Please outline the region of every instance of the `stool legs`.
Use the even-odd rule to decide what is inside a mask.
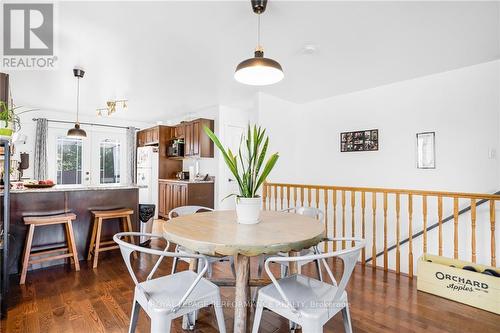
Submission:
[[[96,236],[96,232],[97,228],[98,220],[99,219],[95,218],[93,224],[93,228],[92,235],[90,240],[90,244],[88,253],[87,260],[91,260],[92,256],[92,252],[94,247]]]
[[[103,222],[108,219],[118,219],[120,224],[120,230],[132,232],[132,225],[130,215],[124,216],[123,214],[116,216],[95,216],[92,234],[90,242],[89,251],[87,256],[87,260],[93,259],[93,268],[97,268],[99,252],[110,250],[119,247],[112,241],[107,241],[101,242],[101,238],[102,228]],[[130,243],[135,244],[133,237],[129,238]],[[137,258],[137,253],[133,251],[134,258]],[[115,246],[108,246],[111,242]],[[101,249],[101,245],[104,247]]]
[[[27,273],[28,268],[31,249],[34,232],[35,226],[34,224],[30,224],[29,227],[28,233],[26,239],[25,248],[23,256],[22,271],[21,273],[20,284],[25,284],[25,281]]]
[[[100,244],[101,233],[102,227],[102,218],[98,218],[97,221],[97,225],[95,242],[94,257],[93,264],[93,268],[97,268],[98,263],[98,259]]]
[[[75,270],[79,272],[80,268],[77,250],[76,248],[76,244],[71,220],[67,220],[69,221],[66,224],[66,229],[69,236],[68,243],[68,248],[71,252],[73,254],[73,258],[75,267]]]

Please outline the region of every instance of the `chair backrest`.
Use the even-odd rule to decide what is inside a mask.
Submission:
[[[164,238],[160,235],[147,233],[133,232],[121,232],[113,235],[113,240],[118,244],[127,268],[133,281],[138,289],[141,291],[149,302],[150,297],[146,291],[142,288],[132,267],[131,262],[131,254],[135,251],[158,256],[161,256],[145,280],[150,280],[153,276],[164,257],[176,257],[196,259],[202,260],[204,262],[204,266],[193,283],[188,289],[177,305],[172,308],[172,312],[176,312],[182,305],[206,272],[208,268],[208,260],[204,255],[173,252],[167,252],[170,244],[166,239],[167,245],[163,251],[139,246],[125,241],[123,239],[134,237],[147,237],[152,239],[159,238]]]
[[[324,215],[323,211],[317,208],[313,207],[305,207],[301,206],[299,207],[293,207],[282,210],[282,212],[291,212],[297,214],[315,218],[321,221],[323,220],[324,216]]]
[[[193,205],[191,206],[183,206],[175,208],[170,211],[168,215],[168,219],[172,219],[179,216],[189,215],[194,214],[201,211],[213,211],[213,209],[208,207],[198,206]]]
[[[324,241],[335,241],[333,242],[345,241],[346,243],[353,242],[354,244],[351,248],[327,253],[322,253],[310,255],[283,257],[272,257],[267,259],[265,263],[265,268],[268,275],[284,300],[294,312],[297,312],[295,308],[286,296],[269,268],[269,262],[291,262],[306,261],[321,260],[333,284],[337,286],[337,290],[332,300],[333,303],[338,303],[341,297],[344,292],[362,250],[365,246],[365,241],[360,238],[325,238]],[[326,261],[327,258],[339,257],[343,262],[343,273],[339,284],[337,283],[329,266]]]

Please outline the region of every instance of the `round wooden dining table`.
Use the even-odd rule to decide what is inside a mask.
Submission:
[[[247,306],[251,304],[249,286],[258,286],[271,282],[268,280],[250,279],[250,257],[265,254],[275,254],[279,252],[289,252],[293,255],[300,250],[316,245],[323,240],[325,233],[324,225],[319,221],[311,217],[290,213],[263,210],[259,224],[247,225],[237,223],[236,211],[213,211],[178,217],[171,220],[164,224],[164,237],[172,242],[204,255],[213,256],[236,256],[236,280],[221,280],[213,282],[222,286],[235,286],[235,296],[234,333],[245,333],[247,325]],[[194,270],[198,265],[192,259],[189,267]],[[296,267],[290,267],[291,274],[296,272]]]

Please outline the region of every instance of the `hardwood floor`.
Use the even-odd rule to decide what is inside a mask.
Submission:
[[[118,251],[101,255],[97,269],[91,269],[91,263],[81,262],[81,272],[76,272],[68,266],[61,266],[29,272],[24,286],[18,286],[18,280],[12,280],[10,298],[10,308],[7,319],[2,322],[2,332],[72,332],[76,333],[99,332],[127,332],[133,292],[133,283]],[[417,291],[416,282],[404,277],[398,277],[394,274],[357,266],[348,288],[354,331],[359,333],[366,332],[497,332],[500,324],[500,316],[494,314]],[[288,322],[274,313],[265,310],[260,332],[287,332]],[[201,333],[217,332],[215,317],[212,309],[203,309],[200,314],[195,331]],[[234,299],[233,288],[221,288],[226,305],[224,312],[228,332],[232,332],[233,309],[230,302]],[[152,257],[142,256],[134,262],[142,277],[146,276],[153,264]],[[325,326],[325,332],[344,332],[340,313]],[[214,277],[230,277],[230,270],[227,262],[215,265]],[[137,332],[149,332],[149,318],[141,311]],[[164,260],[158,274],[169,274],[171,260]],[[172,332],[183,332],[179,318],[174,322]],[[334,264],[336,275],[341,272],[341,263]],[[256,262],[252,261],[252,275],[256,275]],[[178,268],[187,270],[187,263],[181,262]],[[309,268],[303,269],[303,273],[308,274]],[[314,274],[314,267],[309,270]]]

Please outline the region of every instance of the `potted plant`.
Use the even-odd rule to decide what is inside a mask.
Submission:
[[[239,189],[239,193],[235,193],[228,195],[225,199],[231,196],[236,196],[236,207],[238,223],[247,224],[254,224],[259,222],[261,207],[261,199],[257,192],[275,165],[279,157],[278,153],[273,153],[265,163],[264,163],[269,143],[269,137],[265,136],[265,130],[260,127],[248,125],[247,134],[242,136],[236,156],[229,148],[224,148],[217,136],[207,127],[203,127],[206,133],[221,152],[225,162],[238,183]]]
[[[15,114],[15,108],[10,107],[6,102],[0,100],[0,136],[6,137],[10,138],[15,131],[20,127],[20,121],[18,115]]]

